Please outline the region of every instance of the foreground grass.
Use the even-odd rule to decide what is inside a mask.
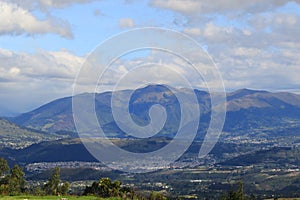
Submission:
[[[278,200],[300,200],[300,198],[278,198]],[[265,199],[268,200],[274,200],[274,198],[272,199]]]
[[[59,200],[64,198],[68,200],[103,200],[103,198],[101,198],[93,196],[79,196],[81,197],[75,196],[60,197],[56,196],[29,196],[23,195],[25,196],[0,196],[0,199],[3,200]],[[108,198],[104,200],[120,200],[117,198]]]

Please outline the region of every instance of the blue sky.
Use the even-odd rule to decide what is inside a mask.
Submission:
[[[65,38],[55,34],[46,34],[40,35],[38,34],[30,36],[25,33],[18,36],[13,36],[8,34],[0,36],[1,47],[7,49],[20,52],[33,52],[37,49],[43,49],[49,51],[58,51],[61,49],[66,49],[77,55],[81,56],[85,55],[94,48],[102,41],[129,28],[151,26],[172,27],[173,20],[173,16],[172,12],[157,9],[149,6],[147,1],[137,1],[134,3],[127,3],[123,1],[114,0],[116,1],[94,1],[90,3],[82,4],[72,4],[66,8],[58,8],[50,10],[52,16],[61,20],[68,22],[72,32],[72,38]],[[119,26],[119,21],[124,18],[129,18],[133,20],[135,25],[134,27],[123,28]],[[45,13],[38,10],[32,13],[37,17],[41,19],[45,18]]]
[[[103,41],[120,32],[136,28],[151,27],[158,27],[176,30],[188,35],[205,47],[218,66],[227,91],[231,91],[242,88],[261,89],[275,91],[288,91],[300,93],[300,1],[278,0],[255,0],[251,1],[231,0],[202,1],[192,0],[78,0],[0,0],[0,102],[0,115],[11,113],[18,113],[28,111],[56,98],[72,95],[74,80],[88,54],[92,51]],[[159,61],[161,54],[146,52],[127,57],[126,61],[117,62],[116,73],[128,73],[128,69],[141,60],[148,61]],[[156,76],[155,72],[149,76]]]

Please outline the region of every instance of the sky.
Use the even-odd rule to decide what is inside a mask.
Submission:
[[[287,0],[254,0],[250,1],[236,0],[217,0],[213,1],[203,0],[59,0],[0,0],[0,115],[8,115],[29,111],[55,99],[72,95],[75,79],[88,56],[99,44],[117,34],[137,28],[156,27],[171,29],[187,35],[199,43],[206,50],[218,67],[223,79],[226,90],[230,91],[245,88],[268,90],[276,92],[285,91],[300,93],[300,0],[291,1]],[[113,74],[121,74],[128,73],[131,67],[143,61],[159,62],[162,53],[145,51],[136,53],[118,61],[112,75],[107,77],[115,78]],[[155,77],[160,74],[157,70],[150,70],[147,75]],[[169,66],[175,64],[170,61]]]

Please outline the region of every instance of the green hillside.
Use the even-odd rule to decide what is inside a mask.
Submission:
[[[0,147],[2,148],[7,147],[15,149],[23,148],[39,142],[46,141],[56,140],[62,137],[57,135],[51,134],[47,134],[43,132],[21,127],[4,119],[0,119]]]
[[[300,165],[300,149],[295,147],[294,148],[290,147],[275,147],[270,149],[257,151],[257,152],[241,155],[232,159],[227,160],[227,161],[222,163],[222,165],[233,166],[249,166],[258,164],[265,165],[270,165],[275,164],[273,165],[283,166],[289,164],[293,165],[298,166]]]

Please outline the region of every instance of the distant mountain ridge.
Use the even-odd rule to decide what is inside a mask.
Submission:
[[[285,92],[273,93],[266,91],[259,91],[246,89],[242,89],[228,94],[227,97],[228,105],[228,110],[231,111],[235,110],[234,105],[235,103],[238,107],[238,109],[253,107],[258,107],[256,108],[265,107],[280,106],[289,105],[294,106],[299,108],[300,106],[300,96],[295,94]]]
[[[227,94],[227,116],[224,128],[224,132],[242,133],[254,129],[266,127],[287,127],[292,124],[296,131],[300,130],[300,96],[292,93],[273,93],[266,91],[261,91],[245,89],[241,89]],[[176,132],[180,119],[180,105],[175,95],[164,85],[150,85],[143,88],[137,89],[133,94],[131,98],[129,108],[132,117],[139,125],[146,125],[149,121],[148,110],[154,104],[160,104],[166,108],[168,114],[168,118],[164,128],[159,134],[172,137]],[[76,136],[72,113],[72,97],[65,97],[67,98],[58,99],[42,106],[30,112],[22,114],[11,119],[12,122],[24,126],[44,131]],[[119,129],[114,120],[111,109],[111,102],[112,92],[104,92],[106,93],[95,94],[95,106],[97,115],[100,123],[105,132],[111,137],[117,137],[122,138],[128,136]],[[208,92],[197,90],[193,90],[184,89],[175,89],[175,91],[187,96],[192,94],[193,91],[196,94],[201,111],[201,115],[199,135],[204,132],[208,125],[210,120],[210,96]],[[125,90],[116,92],[121,96],[131,91]],[[86,95],[94,95],[92,94],[83,94]],[[119,103],[122,104],[121,98]]]

